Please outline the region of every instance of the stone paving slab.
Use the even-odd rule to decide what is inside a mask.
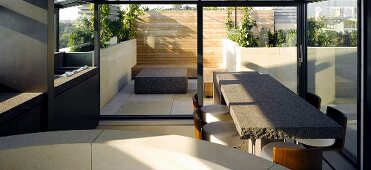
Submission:
[[[119,110],[117,113],[117,115],[170,115],[171,111],[172,101],[145,101],[137,102],[129,101],[131,102],[126,102]]]

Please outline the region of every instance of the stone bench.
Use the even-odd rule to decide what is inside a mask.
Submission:
[[[133,67],[131,73],[132,71],[132,77],[135,78],[137,74],[138,75],[141,70],[151,68],[186,68],[187,70],[187,77],[190,78],[197,78],[197,65],[196,63],[192,64],[186,63],[184,64],[138,64]]]
[[[137,94],[183,94],[187,93],[188,89],[188,84],[187,69],[183,68],[147,68],[149,69],[144,69],[135,77],[134,88],[134,92]]]

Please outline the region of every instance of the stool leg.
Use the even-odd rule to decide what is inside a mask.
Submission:
[[[252,138],[254,139],[251,139],[252,147],[252,154],[255,155],[255,145],[256,139]]]

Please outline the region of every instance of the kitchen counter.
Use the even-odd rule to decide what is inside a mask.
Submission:
[[[303,99],[273,78],[268,75],[241,74],[242,77],[235,76],[240,80],[238,84],[221,84],[221,92],[226,103],[230,108],[230,113],[236,126],[236,128],[241,137],[245,139],[333,139],[341,138],[343,132],[342,127],[330,118],[308,103]]]
[[[98,68],[96,67],[88,67],[88,68],[69,77],[61,77],[54,80],[55,93],[54,91],[55,96],[59,95],[60,94],[74,86],[95,75],[98,73]]]
[[[13,118],[14,118],[20,114],[24,113],[24,112],[33,108],[38,105],[44,101],[44,97],[43,93],[0,93],[0,124]]]
[[[0,124],[16,117],[26,111],[31,109],[36,106],[40,104],[44,101],[44,97],[43,93],[0,93]],[[95,67],[90,67],[86,69],[69,77],[64,77],[58,78],[54,80],[55,90],[55,95],[61,94],[63,92],[85,80],[94,75],[98,73],[98,69]]]

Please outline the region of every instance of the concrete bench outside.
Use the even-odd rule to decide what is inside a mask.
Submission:
[[[144,69],[135,77],[134,88],[134,92],[137,94],[183,94],[187,93],[188,89],[188,84],[187,69],[183,68],[147,68],[149,69]]]

